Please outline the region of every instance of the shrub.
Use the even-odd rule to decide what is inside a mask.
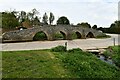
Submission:
[[[40,40],[46,40],[47,38],[46,34],[42,32],[39,32],[34,36],[33,40],[37,40],[35,41]]]
[[[58,33],[57,33],[53,36],[57,39],[61,39],[64,38],[62,34]]]
[[[108,57],[112,57],[112,53],[111,52],[107,50],[107,51],[104,52],[104,56],[108,58]]]
[[[68,53],[72,53],[79,52],[83,51],[79,48],[76,48],[68,50]]]
[[[104,34],[96,36],[96,38],[110,38],[111,36]]]
[[[108,48],[104,53],[105,56],[107,57],[111,57],[113,61],[116,65],[116,66],[120,67],[120,54],[119,49],[120,51],[120,46],[115,46],[111,47],[112,46],[108,47]],[[110,50],[111,48],[111,52]]]
[[[117,66],[120,68],[120,57],[118,56],[114,58],[113,57],[113,61],[116,65]]]
[[[119,49],[120,51],[120,46],[114,46],[112,47],[114,54],[113,52],[112,59],[113,57],[113,61],[120,69],[120,53]]]
[[[76,33],[72,33],[72,39],[77,39],[77,37]]]
[[[66,52],[66,47],[64,46],[60,46],[62,45],[55,47],[51,49],[51,51],[56,52]]]

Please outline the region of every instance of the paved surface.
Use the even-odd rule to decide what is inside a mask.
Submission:
[[[56,46],[61,45],[65,45],[65,41],[66,42],[68,43],[67,48],[68,49],[76,48],[80,48],[84,50],[88,49],[103,48],[107,48],[108,46],[112,46],[114,45],[113,40],[114,37],[115,39],[115,44],[118,45],[118,35],[116,34],[107,34],[113,37],[110,38],[102,39],[88,38],[90,39],[83,39],[69,40],[65,40],[49,41],[41,41],[27,42],[11,43],[6,43],[0,44],[0,46],[3,48],[1,49],[0,50],[5,51],[11,51],[26,50],[32,50],[45,49],[49,49]],[[120,39],[120,36],[119,37]]]

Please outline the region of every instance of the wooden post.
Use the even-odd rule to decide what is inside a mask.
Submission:
[[[65,42],[65,47],[67,52],[67,42]]]
[[[115,38],[113,38],[113,43],[115,47]]]

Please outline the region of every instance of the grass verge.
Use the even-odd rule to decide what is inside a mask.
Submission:
[[[4,51],[2,54],[2,72],[3,78],[120,78],[120,77],[118,74],[120,71],[120,70],[115,67],[111,65],[101,61],[102,60],[97,59],[97,57],[95,55],[84,52],[80,49],[74,49],[64,52],[56,52],[49,50],[39,50],[21,51]]]

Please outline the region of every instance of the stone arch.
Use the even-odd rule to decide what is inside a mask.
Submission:
[[[68,39],[66,37],[68,36],[64,33],[66,32],[61,31],[59,32],[63,35],[63,39]]]
[[[38,40],[49,40],[49,38],[48,34],[44,31],[38,31],[40,32],[36,32],[33,37],[33,40],[37,41]]]
[[[82,38],[82,36],[80,32],[76,31],[75,33],[76,33],[78,39]]]
[[[94,34],[91,32],[89,32],[86,36],[86,38],[95,38]]]

